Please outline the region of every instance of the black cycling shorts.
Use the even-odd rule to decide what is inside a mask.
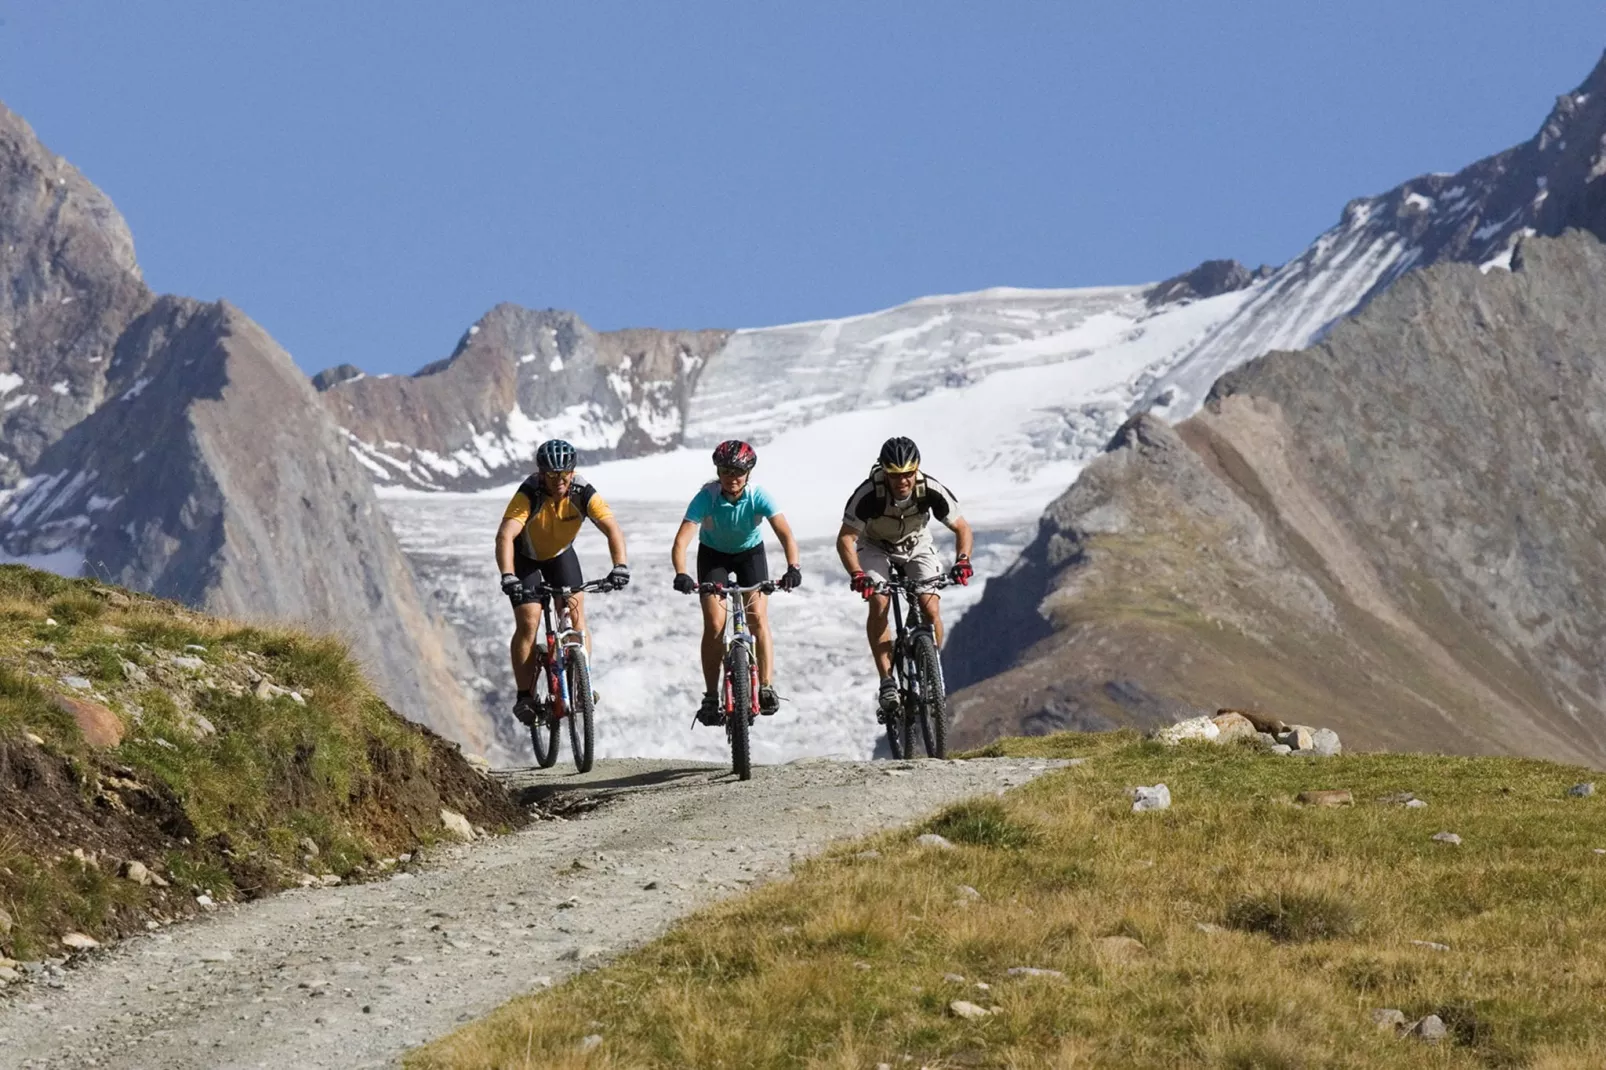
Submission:
[[[735,572],[739,586],[753,586],[769,579],[766,550],[763,544],[736,553],[727,553],[699,543],[696,565],[696,577],[700,583],[727,583],[730,572]]]
[[[582,569],[577,555],[572,545],[555,557],[539,561],[520,553],[515,553],[514,572],[527,588],[536,586],[578,588],[584,581]]]

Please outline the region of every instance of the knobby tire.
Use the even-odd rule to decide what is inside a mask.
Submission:
[[[945,687],[939,655],[932,635],[918,634],[914,642],[914,658],[918,674],[921,703],[919,713],[921,732],[927,755],[934,758],[946,758],[946,704]]]
[[[592,768],[594,755],[594,706],[588,665],[582,652],[577,649],[568,660],[568,677],[571,707],[568,721],[570,741],[577,770],[581,773],[589,772]]]
[[[559,755],[559,726],[557,716],[557,696],[551,686],[552,677],[543,657],[535,668],[533,689],[538,711],[545,711],[545,719],[539,717],[529,726],[537,764],[541,768],[549,768],[556,762]]]
[[[747,647],[739,643],[733,645],[729,653],[726,667],[734,708],[727,714],[726,726],[732,752],[733,770],[741,781],[751,779],[751,764],[749,731],[750,725],[749,717],[752,707],[751,676]]]

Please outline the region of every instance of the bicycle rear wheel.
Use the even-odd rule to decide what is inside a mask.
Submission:
[[[570,698],[568,729],[575,763],[578,771],[582,773],[591,771],[594,754],[594,706],[588,666],[583,651],[576,649],[570,656],[568,662],[568,679]]]
[[[923,743],[928,756],[935,758],[946,758],[946,705],[945,686],[939,656],[933,637],[927,634],[920,634],[915,637],[914,658],[918,675],[920,698],[918,715]]]
[[[559,726],[557,716],[557,697],[552,686],[554,679],[543,658],[535,667],[533,691],[537,707],[537,719],[529,726],[537,765],[541,768],[549,768],[557,761],[559,750]]]
[[[751,676],[747,647],[740,643],[734,643],[728,654],[726,668],[733,708],[727,713],[726,727],[732,753],[733,769],[739,779],[745,781],[751,779],[750,737],[750,715],[752,707]]]

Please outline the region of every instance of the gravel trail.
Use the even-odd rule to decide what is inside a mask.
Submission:
[[[675,760],[601,760],[588,776],[530,770],[506,775],[511,786],[535,795],[582,792],[602,800],[602,806],[573,820],[542,822],[508,837],[432,851],[427,862],[379,883],[290,892],[135,939],[86,959],[50,985],[13,986],[0,1001],[0,1067],[73,1068],[366,1067],[395,1065],[403,1052],[488,1012],[515,995],[549,984],[661,934],[675,918],[786,872],[792,862],[837,840],[907,823],[951,801],[1018,785],[1061,763],[1038,760],[984,759],[959,762],[843,762],[814,759],[755,769],[754,780],[740,784],[723,768]]]

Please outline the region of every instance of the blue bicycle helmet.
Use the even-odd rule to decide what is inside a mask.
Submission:
[[[542,443],[535,452],[538,470],[544,472],[561,472],[575,470],[577,455],[576,450],[569,442],[559,439],[551,439]]]

